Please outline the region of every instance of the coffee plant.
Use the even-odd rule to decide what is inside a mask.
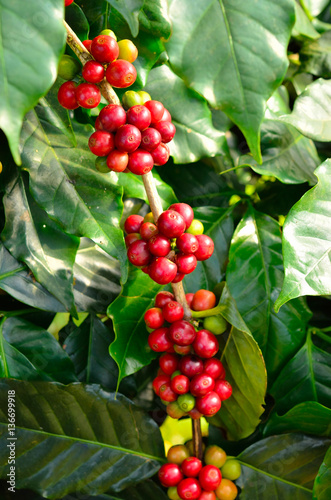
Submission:
[[[327,500],[331,498],[331,194],[331,3],[327,0],[199,0],[0,0],[0,124],[1,130],[0,185],[0,498],[22,500],[167,500]]]

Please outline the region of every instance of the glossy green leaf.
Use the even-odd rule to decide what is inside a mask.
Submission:
[[[284,415],[280,416],[276,413],[273,413],[266,423],[263,432],[265,436],[269,436],[273,434],[279,434],[289,432],[301,432],[314,435],[331,437],[331,409],[324,406],[314,401],[307,401],[295,406]]]
[[[62,304],[39,283],[35,279],[27,267],[12,256],[0,240],[0,288],[16,299],[33,307],[48,311],[59,312],[65,311],[64,305]]]
[[[17,317],[4,317],[1,322],[0,327],[0,377],[8,377],[29,380],[43,380],[56,381],[67,384],[78,380],[75,375],[73,363],[57,341],[49,332],[24,319]],[[29,318],[34,319],[32,314]]]
[[[307,335],[306,342],[302,347],[288,363],[283,369],[277,378],[270,391],[275,400],[275,407],[278,413],[282,414],[299,403],[306,401],[316,401],[326,406],[331,407],[331,354],[317,347],[313,342],[311,331]]]
[[[196,218],[202,222],[204,226],[204,233],[211,237],[215,244],[213,255],[207,260],[202,262],[198,262],[197,266],[194,272],[186,276],[184,282],[185,289],[189,292],[195,292],[200,289],[207,289],[212,290],[216,284],[223,280],[227,263],[230,244],[234,228],[233,213],[233,207],[228,208],[208,207],[195,208],[194,214]]]
[[[250,207],[237,227],[232,240],[229,255],[229,263],[227,269],[227,283],[242,316],[262,350],[268,371],[269,380],[273,379],[282,366],[291,358],[301,345],[305,336],[305,328],[311,314],[302,300],[293,301],[276,315],[273,306],[281,288],[283,280],[283,268],[281,248],[281,234],[278,222]]]
[[[133,37],[137,37],[139,30],[139,24],[138,17],[139,19],[139,14],[144,4],[144,0],[126,0],[124,3],[123,0],[106,0],[110,5],[122,15],[128,24],[130,28]]]
[[[164,45],[162,41],[157,37],[146,32],[140,31],[138,38],[134,39],[134,42],[138,50],[138,56],[134,63],[134,65],[137,71],[137,76],[135,84],[135,88],[143,88],[147,83],[148,77],[151,70],[155,64],[158,60],[160,56],[164,51]]]
[[[300,2],[308,11],[311,15],[312,16],[318,16],[325,8],[328,4],[330,0],[300,0]]]
[[[314,27],[310,19],[304,9],[300,6],[299,2],[294,2],[296,19],[295,24],[292,31],[292,36],[300,39],[303,38],[314,39],[319,38],[319,34]]]
[[[300,71],[310,73],[316,76],[327,78],[331,77],[331,32],[326,32],[317,40],[304,44],[300,51],[300,60],[301,64]]]
[[[16,489],[29,488],[50,499],[56,499],[75,491],[93,496],[106,491],[117,492],[151,476],[158,470],[163,454],[163,444],[160,432],[155,422],[129,400],[120,394],[108,393],[96,385],[71,384],[67,386],[48,382],[31,382],[2,379],[0,383],[0,417],[1,421],[0,450],[0,476],[5,479],[9,469],[8,460],[8,433],[7,418],[8,390],[15,390],[16,422],[16,470],[20,472],[16,478]],[[30,457],[26,460],[26,452]]]
[[[265,120],[262,125],[261,130],[261,135],[262,165],[259,165],[249,154],[240,158],[240,163],[248,163],[254,171],[262,175],[267,175],[274,176],[282,182],[292,184],[307,182],[314,184],[317,180],[313,172],[321,162],[319,158],[313,141],[305,137],[301,134],[292,126],[275,120]]]
[[[149,33],[157,37],[161,37],[165,39],[169,38],[171,34],[171,23],[168,12],[168,4],[167,0],[145,0],[144,4],[139,16],[140,29],[145,30]]]
[[[213,107],[220,107],[243,132],[254,158],[260,163],[259,132],[266,102],[283,78],[288,64],[286,50],[294,20],[294,6],[292,1],[286,0],[275,2],[271,0],[260,0],[258,10],[254,3],[230,0],[198,2],[193,3],[189,0],[171,0],[169,15],[173,24],[173,33],[167,46],[170,62],[176,73],[183,77],[186,83],[204,96]]]
[[[302,295],[326,295],[331,293],[330,266],[331,238],[331,223],[329,197],[331,185],[331,161],[327,160],[314,171],[319,180],[318,184],[304,195],[291,209],[286,219],[283,230],[283,249],[285,273],[285,278],[282,290],[275,304],[276,311],[289,300]]]
[[[320,78],[308,86],[305,91],[300,94],[295,101],[293,110],[291,114],[282,116],[279,119],[294,126],[304,135],[314,140],[328,143],[331,139],[331,81]]]
[[[143,318],[146,310],[153,306],[156,294],[164,287],[156,283],[139,269],[130,269],[128,280],[124,286],[121,294],[109,307],[107,312],[108,316],[112,318],[115,335],[115,340],[111,345],[109,349],[111,355],[116,362],[119,368],[119,375],[118,384],[125,377],[137,371],[148,364],[159,355],[150,349],[147,342],[149,333],[148,332]]]
[[[327,449],[330,444],[330,440],[297,434],[288,434],[280,436],[274,436],[261,440],[250,446],[237,457],[242,465],[242,473],[236,483],[241,489],[240,500],[311,500],[314,479]]]
[[[1,64],[0,93],[2,97],[0,104],[0,126],[6,134],[15,162],[20,164],[19,139],[23,118],[26,112],[34,106],[42,95],[46,93],[55,80],[58,61],[65,43],[65,30],[63,24],[63,5],[57,0],[31,0],[23,3],[0,0],[1,18]]]
[[[168,66],[163,65],[154,69],[150,72],[145,90],[150,93],[153,99],[162,101],[164,105],[171,113],[173,122],[176,127],[176,135],[169,145],[171,154],[173,156],[175,163],[183,163],[194,162],[205,156],[214,156],[221,151],[222,146],[226,141],[224,132],[218,130],[213,126],[211,114],[206,101],[198,94],[192,90],[187,88],[183,80],[174,74]]]
[[[329,448],[325,456],[317,475],[314,483],[313,494],[313,500],[327,500],[331,495],[331,448]]]
[[[89,29],[89,25],[86,17],[82,9],[76,3],[72,3],[71,5],[65,8],[65,20],[80,39],[80,40],[84,40],[88,39]]]
[[[26,263],[33,273],[36,279],[60,301],[72,314],[76,315],[73,293],[73,266],[80,239],[63,232],[59,226],[47,216],[45,212],[36,204],[29,193],[27,185],[22,176],[17,173],[16,178],[7,186],[6,193],[3,200],[5,209],[6,223],[1,237],[6,247],[15,258]]]

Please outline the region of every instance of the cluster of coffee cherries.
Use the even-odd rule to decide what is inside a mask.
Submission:
[[[196,330],[193,324],[183,319],[184,315],[184,309],[174,298],[172,293],[164,291],[157,294],[155,301],[155,307],[146,311],[144,319],[148,328],[152,330],[148,338],[148,344],[153,351],[163,353],[159,359],[159,372],[153,382],[153,389],[165,404],[168,415],[176,419],[187,415],[196,420],[202,416],[213,416],[220,410],[222,401],[228,399],[232,393],[232,387],[225,379],[225,370],[221,361],[215,357],[219,349],[219,344],[217,338],[211,331],[204,329]],[[217,302],[214,293],[206,290],[200,290],[191,297],[187,297],[192,307],[201,300],[201,295],[206,295],[213,298]]]
[[[127,234],[125,240],[128,248],[127,252],[129,261],[134,265],[141,268],[146,273],[158,284],[178,283],[187,275],[195,270],[198,261],[204,261],[211,257],[214,250],[213,240],[208,236],[203,234],[204,228],[202,223],[194,217],[193,209],[186,203],[175,203],[160,215],[155,225],[151,220],[151,213],[145,218],[138,215],[131,215],[126,219],[124,227]]]
[[[136,70],[132,63],[137,58],[138,50],[131,40],[123,40],[117,42],[115,34],[110,30],[104,30],[101,34],[97,36],[92,40],[86,40],[82,43],[92,55],[94,59],[86,62],[82,69],[82,77],[85,81],[79,84],[71,80],[64,83],[60,86],[58,93],[58,102],[66,109],[73,110],[79,107],[90,109],[97,107],[101,100],[101,94],[98,86],[105,78],[111,86],[118,88],[125,88],[131,85],[135,82],[137,75]]]
[[[228,458],[226,452],[221,448],[215,445],[208,446],[204,452],[203,462],[195,457],[187,445],[174,445],[169,450],[167,456],[168,463],[161,466],[158,473],[159,480],[164,487],[168,488],[167,493],[170,500],[234,500],[238,494],[238,490],[233,481],[239,478],[241,474],[241,467],[239,461],[232,458]]]
[[[173,139],[176,129],[171,120],[171,115],[161,102],[155,100],[151,100],[149,94],[144,93],[144,98],[148,99],[144,103],[132,106],[126,111],[121,105],[110,104],[104,107],[97,118],[95,124],[96,131],[89,138],[89,147],[92,153],[98,156],[95,167],[100,171],[131,172],[137,175],[142,175],[151,171],[154,165],[162,166],[169,160],[170,152],[167,144]]]

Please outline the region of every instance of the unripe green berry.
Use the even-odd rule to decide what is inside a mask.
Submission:
[[[110,171],[107,165],[106,160],[107,162],[107,157],[105,156],[103,157],[97,157],[95,161],[95,166],[98,171],[102,173],[109,173]]]
[[[117,38],[115,34],[112,30],[108,29],[106,29],[102,30],[99,34],[100,35],[105,35],[109,36],[113,38],[117,41]]]
[[[154,213],[150,212],[146,214],[144,218],[144,222],[149,222],[154,223],[154,219],[153,214]]]
[[[227,457],[226,453],[223,449],[216,445],[211,445],[206,448],[206,450],[204,456],[204,460],[207,465],[212,465],[216,467],[220,468],[225,464]]]
[[[206,317],[203,322],[203,328],[208,330],[212,332],[215,335],[219,335],[223,333],[227,328],[227,321],[220,315],[216,315],[218,316],[214,316]]]
[[[186,231],[188,233],[195,235],[199,235],[203,234],[204,230],[204,226],[203,225],[199,220],[195,219],[193,219],[192,223]]]
[[[136,105],[142,105],[143,103],[140,97],[137,92],[133,91],[126,91],[123,96],[122,98],[123,108],[128,109]]]
[[[61,59],[59,63],[58,72],[58,76],[66,80],[72,80],[81,69],[81,64],[77,60],[70,56],[66,54],[64,54]]]
[[[177,487],[176,486],[168,488],[167,493],[168,496],[170,500],[181,500],[177,492]]]
[[[222,475],[224,478],[229,479],[233,481],[239,478],[241,474],[241,466],[239,462],[237,460],[233,459],[228,459],[225,463],[221,469]]]
[[[183,411],[187,412],[191,411],[194,408],[195,404],[195,399],[191,394],[187,393],[187,394],[180,395],[177,400],[177,402],[180,407]]]
[[[150,94],[144,91],[138,91],[137,93],[140,97],[142,102],[141,103],[141,104],[145,104],[147,101],[152,100]]]
[[[174,374],[171,375],[171,379],[173,379],[175,376],[180,375],[181,375],[181,372],[178,370],[172,373]]]

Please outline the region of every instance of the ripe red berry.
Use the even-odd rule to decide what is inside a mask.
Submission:
[[[192,378],[196,375],[197,375],[203,372],[203,363],[202,359],[197,356],[193,355],[187,355],[180,359],[179,364],[179,370],[185,375],[191,379]]]
[[[197,260],[194,254],[184,254],[180,253],[176,255],[176,262],[178,270],[179,273],[188,274],[194,271],[197,265]]]
[[[151,253],[156,256],[161,257],[165,257],[170,252],[171,248],[170,240],[164,236],[159,234],[156,235],[151,237],[148,242],[148,246]]]
[[[135,151],[139,146],[141,139],[141,134],[138,128],[130,124],[125,124],[118,129],[115,136],[115,144],[117,149],[124,152],[130,153]]]
[[[187,458],[182,462],[181,466],[183,474],[188,477],[196,477],[200,474],[199,473],[202,468],[202,461],[197,458],[192,456]]]
[[[192,301],[191,308],[196,311],[203,311],[215,307],[216,303],[216,297],[214,293],[210,291],[202,289],[200,289],[195,293]]]
[[[217,500],[217,498],[214,492],[212,491],[202,491],[201,496],[200,494],[199,500]]]
[[[138,240],[131,244],[127,251],[129,261],[134,265],[138,267],[144,266],[148,265],[152,257],[148,249],[147,243],[142,240]]]
[[[167,382],[161,386],[159,390],[159,395],[162,400],[168,402],[173,402],[177,400],[178,396],[172,389],[171,387],[171,383],[169,382]]]
[[[77,102],[75,90],[76,90],[76,86],[75,82],[71,81],[67,81],[60,86],[58,93],[58,100],[61,106],[67,109],[71,110],[76,109],[79,107],[79,103]]]
[[[196,401],[196,409],[202,414],[206,416],[212,416],[216,414],[219,410],[221,407],[221,400],[219,396],[216,392],[212,391],[206,395],[202,397],[197,398]]]
[[[163,116],[165,108],[161,102],[153,100],[152,100],[145,102],[145,107],[150,111],[152,120],[152,123],[156,123],[156,122],[160,121]]]
[[[99,89],[96,85],[88,83],[82,83],[76,87],[76,98],[79,105],[84,108],[89,109],[95,108],[99,105],[101,98],[101,94]]]
[[[171,122],[172,120],[172,118],[170,112],[165,108],[164,107],[164,112],[162,117],[160,121],[167,121]]]
[[[215,383],[214,379],[208,375],[204,373],[203,373],[193,377],[190,383],[190,391],[193,396],[197,397],[201,397],[207,394],[212,390],[214,389]]]
[[[88,143],[89,148],[94,155],[99,156],[107,156],[114,148],[114,138],[112,134],[108,132],[104,131],[95,131],[90,137]]]
[[[169,210],[173,210],[181,214],[185,221],[186,227],[186,229],[189,228],[192,223],[194,217],[194,213],[192,207],[189,205],[185,203],[176,203],[171,205],[168,209]]]
[[[189,355],[192,351],[191,347],[190,345],[186,346],[180,346],[176,344],[174,344],[174,349],[176,353],[182,355],[182,356]]]
[[[179,236],[184,233],[185,229],[185,222],[183,218],[179,213],[172,210],[167,210],[159,216],[157,223],[160,233],[161,233],[169,238],[174,238]]]
[[[82,41],[83,44],[88,51],[91,52],[91,48],[92,40],[88,40],[90,39]]]
[[[151,171],[153,167],[153,159],[150,153],[139,148],[133,152],[129,154],[128,169],[133,173],[137,175],[143,175]]]
[[[219,349],[219,344],[216,336],[207,330],[201,330],[196,333],[196,337],[193,343],[193,347],[196,354],[202,358],[211,358],[216,355]]]
[[[177,283],[181,281],[182,281],[185,276],[185,274],[177,272],[176,276],[175,277],[172,281],[172,283]]]
[[[151,151],[151,152],[155,166],[161,166],[168,162],[170,156],[170,152],[169,147],[165,144],[161,142],[155,149]]]
[[[175,393],[180,395],[185,394],[189,391],[190,382],[188,377],[184,375],[180,374],[181,375],[177,375],[171,379],[171,387],[172,389]]]
[[[214,390],[219,396],[221,400],[222,401],[223,401],[229,398],[232,394],[232,388],[231,384],[227,381],[223,379],[219,379],[215,381],[215,386]]]
[[[120,59],[118,59],[109,65],[106,71],[106,79],[113,87],[118,88],[125,88],[131,85],[135,82],[137,75],[136,69],[130,62]]]
[[[181,236],[176,239],[176,245],[177,247],[182,253],[187,254],[193,254],[198,248],[198,241],[195,236],[189,233],[183,233]]]
[[[95,121],[95,125],[94,126],[96,130],[103,130],[103,127],[99,117],[97,117]]]
[[[108,168],[112,171],[119,172],[123,172],[127,167],[129,159],[128,153],[125,152],[121,152],[117,150],[112,150],[114,151],[111,151],[107,158],[107,164]]]
[[[181,480],[177,487],[177,491],[179,496],[182,500],[196,500],[200,497],[201,493],[201,487],[199,481],[194,478],[188,478]]]
[[[174,136],[176,131],[176,127],[169,121],[159,121],[158,123],[154,124],[155,129],[161,134],[162,141],[163,143],[167,143],[171,141],[172,140]]]
[[[221,361],[215,358],[209,358],[211,359],[207,359],[204,363],[204,373],[205,373],[215,379],[224,379],[225,377],[225,369]]]
[[[153,128],[147,128],[142,132],[141,137],[141,143],[140,147],[150,152],[154,151],[161,143],[161,136],[159,132],[155,129]]]
[[[168,284],[173,280],[177,273],[177,267],[175,263],[164,257],[159,257],[152,262],[149,267],[149,275],[156,283],[161,284]]]
[[[188,293],[185,295],[187,303],[190,308],[193,308],[191,307],[194,295],[194,293]]]
[[[207,491],[214,491],[218,487],[221,482],[222,478],[222,474],[218,468],[212,465],[206,465],[200,470],[199,477],[199,481],[202,488]]]
[[[151,114],[150,112],[145,106],[141,105],[135,105],[137,106],[132,106],[127,112],[127,122],[134,125],[140,130],[142,131],[148,128],[151,122]]]
[[[170,292],[164,291],[157,293],[155,300],[155,306],[160,308],[162,309],[165,305],[167,303],[170,301],[174,300],[174,295]]]
[[[168,375],[172,375],[177,369],[179,361],[179,357],[175,354],[167,353],[161,356],[159,360],[159,364],[164,373]]]
[[[176,486],[183,479],[183,475],[178,465],[170,463],[165,463],[167,464],[162,465],[158,472],[158,477],[162,485],[166,487]]]
[[[152,384],[154,392],[159,396],[159,391],[161,386],[167,382],[170,382],[170,376],[169,376],[165,374],[161,374],[163,375],[159,375],[153,380]]]
[[[165,327],[162,327],[157,329],[150,333],[148,339],[148,343],[151,349],[156,352],[165,352],[172,347],[172,343],[169,339],[167,334],[169,329]]]
[[[139,215],[134,214],[129,216],[128,216],[124,224],[124,229],[127,234],[134,233],[138,233],[140,232],[140,228],[143,223],[144,219],[143,217]]]
[[[214,243],[212,239],[208,236],[203,234],[201,235],[197,235],[196,238],[198,239],[199,247],[197,251],[196,250],[195,255],[198,261],[203,261],[209,259],[213,253],[214,249]]]
[[[100,63],[96,61],[91,60],[86,62],[82,69],[82,76],[87,82],[92,83],[98,83],[102,81],[104,77],[105,73],[104,67]]]
[[[110,132],[115,132],[120,127],[126,123],[126,113],[123,107],[119,105],[111,104],[106,106],[100,111],[99,118],[102,125],[104,129]]]
[[[99,35],[92,40],[91,48],[91,52],[95,60],[101,63],[110,63],[116,60],[119,54],[119,48],[117,43],[114,38],[107,35]]]
[[[162,310],[158,308],[152,308],[148,310],[147,310],[144,315],[144,320],[148,328],[156,329],[161,327],[164,323],[164,318],[162,312]],[[166,373],[164,370],[163,371]]]
[[[188,414],[190,417],[190,418],[195,420],[196,419],[200,419],[203,415],[199,412],[198,411],[196,408],[193,408],[192,410],[188,412]]]
[[[72,4],[74,0],[65,0],[65,7],[66,7]]]
[[[165,320],[171,323],[178,321],[182,319],[184,315],[184,310],[182,306],[176,301],[170,301],[164,306],[162,310]]]
[[[127,248],[134,242],[141,239],[141,237],[139,233],[129,233],[125,238],[125,243]]]
[[[147,241],[153,236],[157,234],[158,230],[155,224],[154,224],[150,222],[145,222],[141,225],[140,229],[140,233],[142,237],[145,241]]]
[[[188,322],[184,320],[179,320],[171,324],[169,331],[169,337],[175,344],[184,346],[189,345],[193,343],[196,336],[196,332],[194,326]]]

